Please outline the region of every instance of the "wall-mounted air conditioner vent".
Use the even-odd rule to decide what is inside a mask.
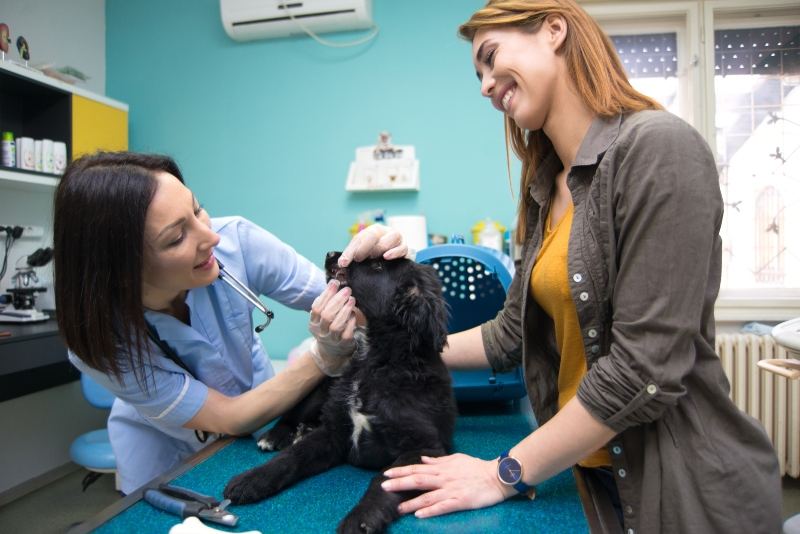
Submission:
[[[239,41],[285,37],[296,34],[304,34],[308,30],[314,33],[320,33],[366,29],[373,26],[371,0],[308,0],[296,1],[270,0],[220,0],[221,17],[226,33],[233,39]]]

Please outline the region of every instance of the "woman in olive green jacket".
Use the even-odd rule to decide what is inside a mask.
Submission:
[[[452,368],[492,367],[500,372],[522,364],[538,428],[514,447],[487,461],[457,454],[387,471],[386,490],[431,490],[400,505],[400,511],[423,517],[492,505],[529,488],[576,463],[606,491],[626,532],[780,532],[781,500],[777,458],[760,424],[737,409],[728,397],[729,385],[714,350],[714,305],[720,284],[722,203],[715,163],[707,144],[694,129],[630,86],[612,44],[590,17],[571,0],[527,1],[491,1],[460,28],[461,35],[472,42],[473,57],[482,92],[505,117],[511,143],[523,162],[518,225],[523,257],[503,309],[491,323],[451,336],[443,357]],[[563,249],[556,248],[561,228]]]

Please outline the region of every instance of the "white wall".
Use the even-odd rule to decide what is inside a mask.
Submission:
[[[49,473],[63,473],[64,468],[70,465],[68,451],[72,439],[83,432],[104,426],[107,412],[92,408],[81,395],[79,382],[75,382],[0,403],[0,428],[4,428],[0,448],[0,506],[5,501],[46,482]],[[96,93],[105,94],[106,79],[105,58],[105,0],[0,0],[0,21],[9,25],[12,41],[7,59],[20,60],[15,46],[17,37],[22,34],[29,43],[32,65],[50,64],[74,67],[90,77],[88,81],[77,85]],[[51,245],[52,191],[32,191],[0,186],[0,224],[36,225],[44,227],[46,237],[19,240],[11,250],[7,277],[0,282],[0,290],[8,288],[16,260],[38,248]],[[50,291],[36,302],[41,308],[53,308],[52,295]],[[49,285],[52,266],[39,269],[39,276]]]
[[[97,93],[105,94],[106,77],[105,58],[105,0],[0,0],[0,21],[10,26],[11,37],[10,52],[7,56],[16,61],[20,60],[16,47],[16,38],[21,35],[28,41],[32,66],[51,63],[57,67],[68,66],[74,67],[90,77],[88,81],[77,85]]]

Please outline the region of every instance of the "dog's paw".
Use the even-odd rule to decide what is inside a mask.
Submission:
[[[337,529],[337,534],[374,534],[384,532],[389,522],[382,514],[364,514],[357,510],[353,510],[342,520]]]
[[[224,498],[229,499],[234,504],[245,504],[257,502],[266,498],[275,492],[270,488],[269,479],[257,468],[245,472],[232,478],[225,487],[223,494]]]
[[[312,431],[314,428],[303,423],[299,423],[297,427],[293,428],[285,425],[278,425],[269,430],[263,437],[258,440],[257,444],[260,449],[267,451],[278,451],[296,443]]]
[[[263,450],[268,451],[276,451],[281,450],[292,444],[294,437],[295,429],[287,425],[278,424],[268,431],[256,444]]]

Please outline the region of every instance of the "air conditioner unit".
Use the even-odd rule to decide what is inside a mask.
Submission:
[[[296,34],[305,34],[304,27],[314,33],[321,33],[365,29],[373,27],[371,0],[309,0],[295,1],[273,0],[220,0],[221,17],[226,33],[233,39],[239,41],[285,37]]]

